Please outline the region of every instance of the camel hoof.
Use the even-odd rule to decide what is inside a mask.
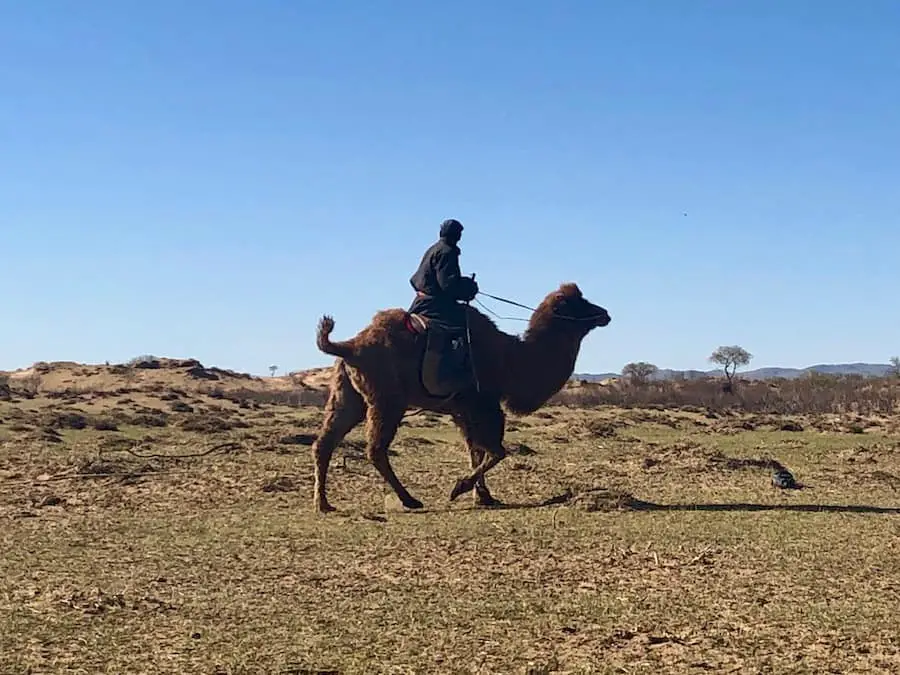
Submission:
[[[316,503],[315,508],[316,512],[321,513],[328,513],[336,511],[336,508],[331,505],[326,501],[321,501]]]
[[[461,495],[473,489],[473,482],[466,478],[460,478],[457,482],[450,494],[450,500],[453,501]]]
[[[486,495],[477,495],[475,502],[476,506],[489,508],[492,507],[499,507],[504,505],[502,501],[495,498],[492,495],[488,494]]]
[[[421,509],[425,506],[423,503],[417,499],[410,497],[409,499],[403,502],[403,506],[408,509],[416,510]]]

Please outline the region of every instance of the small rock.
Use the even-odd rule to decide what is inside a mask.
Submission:
[[[63,499],[55,495],[47,495],[42,498],[36,502],[35,506],[39,508],[50,506],[55,506],[60,505],[64,503]]]
[[[261,489],[265,492],[289,492],[299,490],[294,480],[287,476],[280,476],[264,481]]]
[[[508,454],[513,455],[526,456],[530,456],[538,454],[534,449],[523,443],[515,443],[508,446]]]

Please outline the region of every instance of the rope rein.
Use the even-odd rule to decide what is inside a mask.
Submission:
[[[497,296],[484,292],[479,290],[478,294],[485,296],[504,303],[534,312],[536,311],[536,309],[526,305],[510,300]]]
[[[528,310],[536,313],[537,309],[502,297],[493,295],[479,290],[477,295],[482,295],[500,302]],[[557,318],[579,322],[585,322],[595,321],[603,315],[598,314],[585,317],[576,317],[559,314],[553,312],[553,316]],[[530,321],[530,319],[515,317],[503,317],[488,308],[476,298],[475,300],[479,305],[498,319],[507,320]]]
[[[494,317],[499,320],[510,320],[515,321],[528,322],[529,319],[520,317],[504,316],[499,314],[487,306],[476,297],[474,300],[481,308]]]

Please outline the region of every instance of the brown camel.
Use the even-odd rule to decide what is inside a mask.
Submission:
[[[318,324],[317,343],[319,350],[336,357],[321,433],[312,447],[315,464],[314,508],[320,512],[334,511],[326,496],[327,471],[334,449],[352,428],[366,421],[367,456],[407,509],[417,509],[423,506],[400,482],[389,463],[388,448],[408,408],[416,408],[449,414],[462,433],[469,451],[472,472],[457,482],[450,495],[451,501],[474,488],[476,505],[487,506],[499,505],[487,488],[483,475],[507,455],[503,445],[505,419],[503,408],[514,414],[527,414],[539,408],[565,385],[573,371],[582,340],[592,329],[610,324],[608,311],[584,299],[578,285],[567,283],[547,295],[531,316],[526,332],[520,337],[503,333],[488,317],[472,307],[467,307],[474,383],[448,396],[433,396],[423,385],[422,371],[427,339],[426,323],[398,308],[377,312],[371,323],[354,337],[342,342],[331,342],[334,319],[324,315]]]

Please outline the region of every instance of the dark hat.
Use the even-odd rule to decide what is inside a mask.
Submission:
[[[463,230],[462,224],[457,219],[447,219],[442,222],[440,229],[440,234],[441,238],[448,237],[452,238],[460,236]]]

